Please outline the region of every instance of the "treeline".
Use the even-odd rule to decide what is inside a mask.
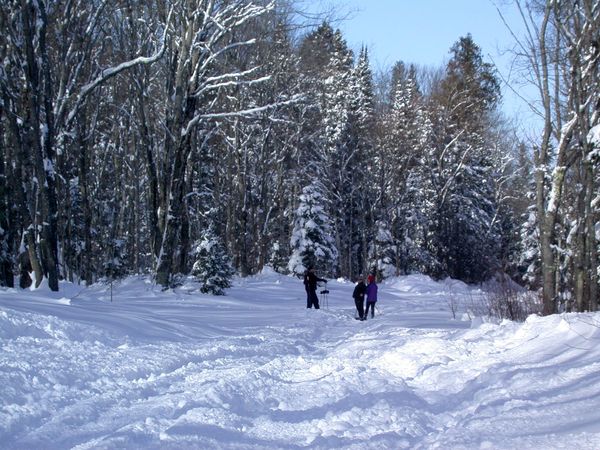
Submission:
[[[270,265],[282,273],[300,273],[310,263],[329,276],[352,276],[374,270],[382,277],[413,272],[477,282],[501,274],[547,291],[548,255],[532,233],[543,229],[539,212],[552,201],[544,192],[553,184],[556,143],[561,142],[567,152],[581,144],[583,122],[577,121],[572,140],[558,142],[550,131],[542,161],[539,143],[520,143],[499,109],[501,94],[499,77],[470,35],[461,37],[451,46],[447,65],[433,69],[398,63],[388,73],[372,75],[366,48],[354,55],[341,33],[326,22],[303,34],[296,31],[293,3],[231,0],[6,1],[0,13],[2,70],[0,74],[0,172],[1,284],[26,286],[46,279],[53,290],[61,279],[91,283],[103,277],[118,277],[133,273],[151,273],[159,284],[169,287],[189,272],[201,277],[212,271],[205,265],[231,263],[243,277]],[[549,237],[554,275],[553,311],[559,306],[558,292],[576,292],[579,265],[568,248],[574,203],[556,208],[555,234]],[[597,241],[587,227],[595,225],[595,203],[566,181],[560,194],[573,195],[587,205],[578,209],[588,254]],[[583,155],[571,159],[563,175],[587,177],[589,196],[596,192],[595,161]],[[557,36],[574,21],[548,6]],[[550,100],[552,112],[569,120],[569,111]],[[561,62],[565,69],[580,57],[565,51]],[[588,257],[586,269],[590,278],[599,264]],[[588,302],[577,307],[592,307],[588,281]],[[586,115],[588,130],[596,119]],[[565,83],[572,72],[564,70]]]

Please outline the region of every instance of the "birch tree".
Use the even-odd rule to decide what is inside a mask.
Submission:
[[[528,31],[526,36],[519,40],[519,57],[525,61],[530,79],[537,89],[540,103],[530,105],[543,121],[541,133],[534,140],[536,215],[540,241],[540,265],[544,315],[557,312],[561,288],[560,275],[560,265],[566,250],[559,242],[564,242],[559,233],[559,226],[564,215],[565,182],[578,172],[577,208],[571,221],[574,225],[572,230],[574,258],[573,282],[576,307],[580,310],[597,309],[598,282],[597,275],[597,246],[595,231],[597,213],[595,209],[596,161],[592,156],[593,147],[588,140],[588,132],[598,121],[598,69],[599,47],[597,35],[600,25],[600,4],[591,0],[579,1],[516,2]]]

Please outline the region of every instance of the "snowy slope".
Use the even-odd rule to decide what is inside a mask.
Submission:
[[[499,324],[453,320],[448,305],[449,283],[436,283],[421,275],[401,278],[380,285],[379,316],[365,322],[353,320],[352,283],[331,280],[328,309],[306,310],[303,286],[297,279],[269,273],[237,281],[224,298],[199,294],[191,283],[175,291],[163,292],[143,278],[130,278],[114,288],[112,304],[107,286],[82,287],[64,284],[61,292],[0,290],[0,448],[5,449],[142,449],[596,449],[600,448],[600,314],[531,317],[523,324],[506,322]],[[450,290],[460,296],[478,295],[458,282]]]

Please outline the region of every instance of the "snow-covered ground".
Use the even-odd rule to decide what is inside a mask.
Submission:
[[[524,323],[453,320],[447,298],[450,290],[458,297],[478,295],[460,283],[436,283],[423,276],[401,277],[380,285],[379,314],[365,322],[355,321],[351,282],[330,280],[328,308],[307,310],[301,281],[269,272],[237,281],[224,298],[199,294],[192,282],[174,291],[163,292],[144,278],[129,278],[114,287],[112,303],[108,286],[96,285],[88,288],[64,283],[61,292],[0,290],[0,448],[5,449],[435,449],[600,449],[600,314],[572,314],[542,318],[532,316]]]

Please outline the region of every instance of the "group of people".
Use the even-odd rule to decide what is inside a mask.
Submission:
[[[358,315],[357,320],[366,320],[370,309],[372,319],[375,313],[375,305],[377,301],[377,292],[378,288],[373,274],[367,277],[367,284],[365,284],[363,277],[359,277],[352,296],[353,296]],[[319,282],[327,283],[327,279],[319,278],[314,271],[314,267],[310,266],[306,271],[304,275],[304,283],[307,296],[307,308],[311,308],[320,309],[319,300],[316,292]],[[366,296],[366,310],[365,307],[365,294]]]
[[[370,309],[371,311],[371,318],[373,318],[375,313],[375,307],[377,300],[377,293],[378,287],[376,283],[374,275],[369,275],[367,279],[368,284],[365,284],[363,276],[358,278],[358,282],[354,289],[353,294],[358,315],[357,320],[366,320]],[[366,310],[364,306],[364,300],[366,294]]]

